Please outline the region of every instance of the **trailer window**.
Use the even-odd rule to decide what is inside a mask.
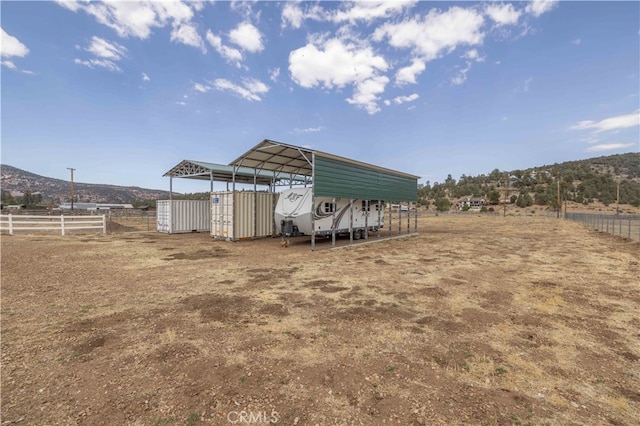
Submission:
[[[324,202],[324,212],[327,213],[331,213],[335,212],[335,203],[330,202],[326,202],[325,204]]]

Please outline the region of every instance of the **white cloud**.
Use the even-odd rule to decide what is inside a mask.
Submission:
[[[533,0],[525,7],[525,12],[529,13],[537,17],[553,9],[557,4],[559,0]]]
[[[357,21],[370,21],[381,18],[388,18],[402,12],[406,8],[412,7],[417,1],[413,0],[403,1],[397,0],[395,1],[366,1],[346,3],[349,7],[343,10],[338,10],[331,16],[331,20],[337,23],[346,22],[354,23]]]
[[[325,21],[329,19],[329,14],[321,7],[316,4],[312,4],[307,2],[300,3],[292,2],[286,2],[283,8],[281,20],[282,21],[281,26],[283,28],[290,26],[295,29],[300,28],[300,27],[305,19],[309,19],[317,21]],[[300,7],[304,4],[304,10]]]
[[[151,80],[149,76],[145,73],[143,71],[142,76],[143,81],[149,81]]]
[[[581,39],[579,38],[576,39],[571,41],[572,44],[576,45],[580,45],[581,43]]]
[[[418,99],[419,99],[419,95],[417,93],[413,93],[413,94],[406,96],[399,96],[393,99],[393,102],[398,105],[409,102],[412,102]]]
[[[257,79],[243,79],[241,86],[226,79],[216,79],[213,84],[215,88],[221,91],[228,91],[237,95],[247,100],[254,101],[261,101],[260,95],[269,92],[269,87]]]
[[[385,76],[376,76],[365,80],[359,81],[355,85],[353,97],[345,99],[348,103],[356,105],[361,108],[365,109],[370,114],[375,114],[381,110],[377,104],[379,97],[378,95],[384,92],[386,84],[389,82],[389,78]]]
[[[524,92],[528,92],[532,81],[534,79],[531,77],[527,79],[524,82],[523,86],[523,90]]]
[[[359,21],[363,21],[367,23],[377,19],[388,18],[395,16],[412,7],[418,1],[414,0],[378,1],[369,0],[367,1],[358,1],[341,3],[342,8],[330,11],[324,9],[318,5],[307,2],[286,2],[282,10],[281,25],[283,29],[290,25],[293,28],[300,28],[304,20],[312,20],[326,22],[354,24]]]
[[[74,12],[82,11],[94,17],[96,21],[116,31],[119,36],[124,38],[132,37],[147,39],[155,28],[162,28],[168,25],[172,25],[171,40],[199,48],[205,52],[204,44],[191,20],[194,15],[193,11],[202,10],[202,2],[162,1],[114,1],[102,2],[94,1],[90,2],[65,0],[58,0],[57,4]]]
[[[379,74],[388,70],[389,66],[383,57],[374,53],[370,46],[360,46],[334,38],[323,42],[318,47],[311,42],[305,46],[291,52],[289,56],[289,70],[293,81],[304,88],[323,87],[328,89],[341,88],[351,84],[354,88],[354,95],[346,101],[366,109],[370,114],[379,110],[376,103],[378,98],[378,94],[383,92],[385,86],[390,80],[385,76]]]
[[[381,41],[387,37],[392,47],[411,49],[426,61],[433,60],[452,51],[460,45],[478,45],[483,43],[484,34],[481,30],[484,20],[483,16],[477,11],[473,9],[464,9],[456,6],[442,13],[437,9],[432,9],[426,16],[407,19],[399,23],[387,23],[378,28],[373,35],[374,40]]]
[[[463,54],[462,57],[470,61],[480,62],[484,62],[486,58],[485,57],[480,55],[477,49],[471,49]]]
[[[93,36],[90,44],[85,50],[93,54],[98,57],[102,58],[116,61],[121,59],[126,53],[127,49],[123,46],[116,43],[111,43],[103,39],[96,36]]]
[[[213,34],[209,29],[206,34],[206,38],[209,43],[226,61],[235,63],[239,67],[241,66],[241,62],[243,58],[242,53],[237,49],[227,46],[223,45],[221,37]]]
[[[635,144],[631,143],[611,143],[607,144],[601,144],[592,146],[587,148],[586,151],[589,152],[593,152],[608,151],[615,150],[632,147]]]
[[[176,101],[178,102],[174,102],[178,105],[182,106],[186,106],[187,104],[186,102],[182,101]]]
[[[15,37],[10,35],[4,31],[4,29],[0,28],[1,35],[0,42],[0,57],[10,57],[14,56],[19,57],[25,57],[29,53],[29,49]]]
[[[486,14],[495,22],[497,26],[509,25],[513,25],[517,24],[519,18],[522,12],[515,9],[512,4],[500,4],[492,3],[485,8]]]
[[[269,71],[270,77],[271,80],[275,82],[276,82],[279,76],[280,72],[280,68],[279,67]]]
[[[316,133],[325,130],[325,127],[323,126],[319,126],[317,127],[313,127],[301,129],[300,128],[296,128],[290,133]]]
[[[175,41],[186,45],[198,48],[205,54],[207,50],[202,39],[198,33],[194,25],[187,23],[183,23],[181,24],[175,25],[171,33],[170,41]]]
[[[258,52],[263,50],[264,46],[262,42],[262,36],[258,29],[255,26],[248,22],[241,23],[229,33],[229,37],[230,41],[238,45],[244,50],[251,52]]]
[[[304,18],[304,15],[298,4],[290,2],[286,2],[284,6],[282,11],[281,22],[281,27],[285,28],[289,25],[296,29],[300,27]]]
[[[464,83],[467,79],[467,74],[470,70],[472,66],[472,62],[467,62],[466,67],[462,69],[455,75],[451,78],[451,84],[454,85],[460,85]]]
[[[74,63],[86,66],[93,69],[98,68],[103,68],[111,71],[118,72],[122,69],[115,63],[126,55],[127,49],[123,46],[117,43],[107,41],[97,36],[93,36],[89,45],[85,50],[97,57],[86,60],[75,58]]]
[[[74,59],[74,63],[86,66],[93,69],[97,67],[104,68],[110,71],[114,71],[118,72],[122,70],[117,64],[110,60],[106,59],[96,59],[82,60],[77,58]]]
[[[207,85],[204,85],[199,83],[195,83],[193,89],[202,93],[205,93],[212,89],[212,87]]]
[[[470,49],[464,53],[461,57],[467,60],[466,62],[466,66],[458,71],[457,74],[452,77],[450,81],[452,85],[460,85],[467,81],[467,75],[472,67],[474,62],[484,62],[486,58],[480,55],[477,49]]]
[[[633,113],[613,117],[597,121],[587,120],[581,121],[570,127],[571,130],[593,130],[597,133],[606,131],[623,129],[633,127],[640,125],[640,110]]]
[[[411,65],[400,69],[398,71],[396,74],[396,84],[400,85],[409,83],[416,84],[416,76],[420,74],[425,70],[426,66],[424,61],[417,58],[414,58]]]
[[[0,62],[2,63],[1,64],[6,67],[13,70],[17,70],[17,67],[12,61],[8,60],[4,60]]]

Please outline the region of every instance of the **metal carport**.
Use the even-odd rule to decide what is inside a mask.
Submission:
[[[235,190],[235,183],[267,186],[272,190],[274,186],[283,185],[303,184],[308,183],[305,176],[297,176],[293,174],[282,174],[276,175],[273,171],[259,170],[254,168],[242,167],[236,167],[232,165],[226,165],[199,161],[183,160],[163,175],[163,177],[170,177],[170,197],[172,196],[173,178],[175,177],[210,181],[210,192],[213,192],[213,181],[226,182],[228,191],[228,185],[230,182]]]
[[[254,169],[261,173],[267,171],[272,172],[276,177],[294,175],[309,177],[313,188],[313,197],[324,197],[369,200],[383,200],[391,202],[417,202],[417,176],[308,148],[291,145],[271,140],[265,139],[229,164],[238,171],[244,168]],[[312,248],[315,248],[315,231],[311,238]],[[417,215],[416,217],[414,232],[417,232]],[[333,245],[335,245],[335,234],[333,234]],[[399,207],[400,221],[402,216]]]

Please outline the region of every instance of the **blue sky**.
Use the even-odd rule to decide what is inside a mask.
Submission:
[[[1,2],[1,162],[46,176],[69,179],[68,167],[75,167],[75,181],[169,189],[169,180],[161,175],[184,159],[228,163],[265,138],[308,147],[421,176],[420,182],[491,172],[495,168],[508,170],[640,150],[640,2],[413,2],[147,2]],[[173,189],[181,192],[208,191],[208,184],[176,178]]]

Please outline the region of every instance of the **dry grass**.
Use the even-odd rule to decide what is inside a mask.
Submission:
[[[470,216],[421,218],[420,236],[343,249],[310,252],[308,242],[295,241],[285,250],[274,240],[233,243],[212,240],[205,234],[168,235],[150,234],[73,235],[65,238],[49,235],[2,237],[2,422],[24,421],[29,424],[184,424],[195,421],[226,425],[229,411],[277,412],[278,424],[363,424],[637,424],[640,417],[640,295],[640,245],[596,232],[578,224],[539,217],[490,217]]]

